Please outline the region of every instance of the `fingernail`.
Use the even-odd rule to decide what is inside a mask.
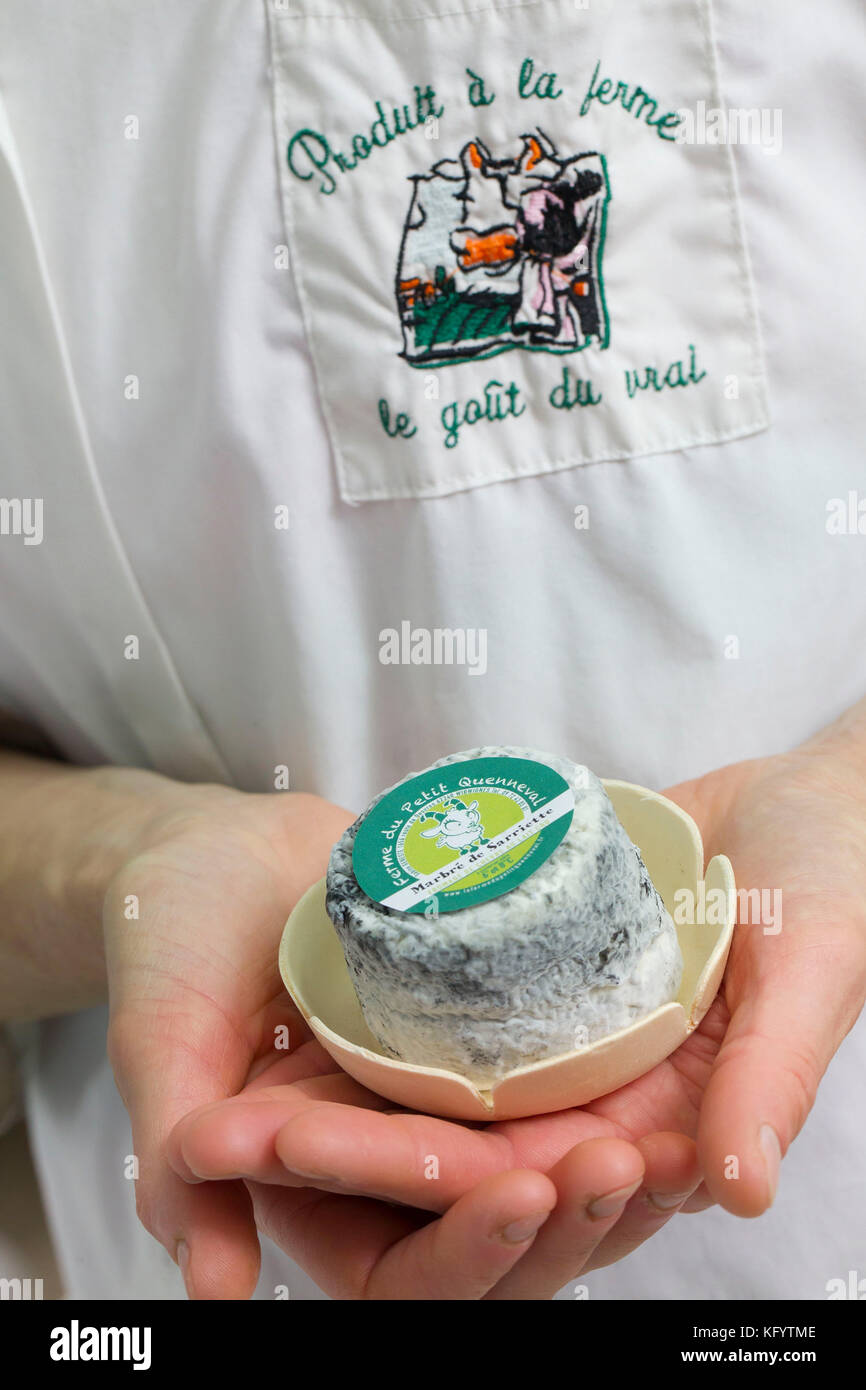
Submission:
[[[683,1193],[675,1194],[654,1192],[648,1194],[647,1199],[649,1203],[660,1211],[667,1212],[685,1202],[691,1193]]]
[[[598,1220],[605,1219],[617,1213],[640,1186],[642,1180],[638,1179],[630,1185],[616,1190],[595,1199],[587,1205],[587,1213],[592,1220]]]
[[[500,1239],[509,1244],[517,1244],[522,1243],[534,1236],[547,1219],[550,1211],[543,1211],[510,1223],[500,1233]]]
[[[770,1202],[774,1200],[776,1193],[782,1156],[780,1142],[775,1130],[769,1124],[763,1124],[759,1133],[759,1143],[764,1158],[768,1182]]]
[[[333,1175],[321,1172],[314,1172],[301,1169],[293,1165],[286,1164],[288,1171],[295,1176],[315,1182],[320,1183],[327,1183],[335,1185],[341,1185],[340,1180]]]

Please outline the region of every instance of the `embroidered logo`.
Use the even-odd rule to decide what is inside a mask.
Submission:
[[[580,351],[592,343],[606,349],[610,332],[603,287],[602,266],[609,187],[604,156],[593,152],[561,158],[553,142],[539,130],[522,136],[522,149],[516,157],[496,159],[478,138],[465,144],[457,159],[441,159],[427,173],[412,175],[413,193],[401,243],[396,289],[403,336],[403,356],[411,365],[439,365],[487,357],[515,348],[563,353]]]

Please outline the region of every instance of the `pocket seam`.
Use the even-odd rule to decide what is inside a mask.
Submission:
[[[503,13],[545,5],[545,0],[517,0],[513,3],[499,3],[494,0],[491,3],[457,8],[439,12],[429,11],[407,17],[399,16],[346,15],[329,11],[292,14],[277,11],[269,3],[268,8],[272,9],[278,23],[303,23],[309,20],[317,21],[322,20],[352,24],[369,24],[379,26],[407,27],[423,22],[467,17],[478,14]]]
[[[657,445],[650,448],[642,447],[627,453],[619,451],[590,458],[578,458],[530,464],[525,470],[511,469],[506,473],[496,475],[484,474],[452,475],[448,486],[436,492],[429,490],[437,485],[425,479],[420,482],[428,490],[397,495],[394,491],[352,491],[341,485],[341,497],[350,504],[368,501],[404,501],[431,500],[474,489],[480,486],[537,477],[544,477],[586,466],[632,461],[667,454],[681,453],[691,449],[728,442],[738,438],[750,436],[768,427],[770,419],[768,410],[752,422],[738,426],[727,432],[709,434]],[[344,476],[341,466],[339,471],[342,485]]]

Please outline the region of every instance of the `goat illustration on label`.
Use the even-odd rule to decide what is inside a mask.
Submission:
[[[606,216],[610,193],[606,164],[602,154],[591,152],[561,158],[553,142],[539,130],[522,136],[522,148],[516,157],[496,159],[479,139],[467,142],[457,159],[441,159],[426,173],[412,175],[413,195],[404,227],[397,273],[396,290],[403,335],[403,356],[411,365],[430,366],[479,359],[516,348],[563,353],[580,351],[591,344],[607,348],[610,334],[602,274]]]
[[[474,799],[468,807],[462,800],[452,800],[445,808],[443,812],[428,812],[426,819],[433,819],[438,823],[434,828],[420,831],[422,838],[436,838],[436,847],[441,848],[446,846],[462,855],[468,853],[471,849],[484,846],[489,842],[484,836],[484,830],[478,808],[478,801]]]

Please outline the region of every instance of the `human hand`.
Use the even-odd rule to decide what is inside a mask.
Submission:
[[[781,1159],[803,1126],[828,1063],[858,1017],[866,997],[866,914],[862,892],[866,859],[866,701],[828,729],[789,754],[736,764],[672,789],[669,794],[687,808],[702,828],[706,854],[726,853],[732,860],[738,885],[739,919],[725,973],[724,992],[730,1020],[701,1105],[697,1142],[705,1183],[695,1203],[716,1201],[733,1213],[748,1217],[760,1215],[774,1200]]]
[[[217,1183],[193,1187],[179,1179],[165,1160],[165,1140],[178,1120],[197,1106],[233,1095],[244,1085],[259,1056],[273,1054],[275,1031],[292,1011],[277,971],[277,948],[286,917],[301,893],[324,872],[331,846],[353,818],[345,811],[309,794],[250,795],[216,786],[189,787],[155,778],[147,782],[133,848],[113,875],[104,898],[103,922],[110,1005],[108,1048],[117,1084],[129,1112],[139,1170],[135,1197],[141,1221],[182,1266],[187,1284],[200,1297],[248,1297],[258,1276],[259,1248],[248,1194],[241,1183]]]
[[[330,849],[350,819],[348,813],[310,796],[249,796],[216,787],[183,788],[166,783],[167,803],[147,816],[134,853],[114,875],[105,898],[104,928],[110,999],[109,1055],[132,1122],[134,1150],[140,1164],[135,1196],[141,1221],[181,1264],[188,1289],[195,1298],[249,1297],[258,1279],[259,1249],[249,1189],[233,1178],[196,1185],[181,1180],[167,1162],[167,1136],[190,1111],[256,1085],[262,1071],[290,1062],[307,1102],[349,1106],[359,1119],[386,1102],[357,1086],[316,1045],[302,1046],[304,1027],[283,990],[277,967],[277,948],[285,918],[302,891],[324,871]],[[338,1209],[311,1209],[316,1190],[302,1194],[312,1246],[329,1252],[322,1282],[348,1286],[375,1247],[389,1253],[367,1290],[388,1297],[476,1297],[499,1280],[532,1244],[532,1229],[546,1218],[558,1196],[550,1178],[523,1168],[518,1173],[495,1172],[451,1206],[442,1222],[412,1213],[399,1214],[388,1202],[338,1200]],[[558,1177],[563,1186],[587,1187],[593,1196],[639,1181],[646,1163],[642,1154],[615,1140],[593,1153],[591,1147]],[[665,1152],[649,1146],[646,1167],[664,1178]],[[611,1221],[598,1208],[585,1240],[598,1239]],[[274,1045],[285,1027],[296,1049],[288,1060]],[[315,1257],[305,1259],[301,1261],[319,1274]],[[264,1194],[253,1192],[260,1213]]]
[[[803,1123],[826,1065],[862,1007],[866,969],[866,933],[856,889],[863,862],[862,838],[866,819],[859,771],[851,765],[846,737],[832,733],[793,753],[731,766],[670,791],[701,825],[707,854],[729,853],[741,888],[782,892],[784,923],[741,921],[735,935],[723,993],[694,1035],[670,1058],[638,1081],[577,1111],[477,1128],[405,1113],[387,1113],[366,1093],[329,1099],[304,1093],[302,1056],[278,1063],[236,1100],[188,1119],[172,1139],[174,1162],[186,1176],[237,1173],[250,1179],[261,1223],[327,1287],[352,1290],[351,1274],[341,1280],[309,1219],[313,1210],[308,1184],[331,1194],[354,1192],[446,1212],[492,1174],[528,1167],[547,1172],[559,1189],[589,1156],[587,1138],[626,1140],[662,1159],[590,1251],[579,1238],[559,1240],[561,1213],[569,1208],[567,1193],[530,1252],[485,1297],[545,1298],[578,1273],[619,1258],[678,1209],[697,1210],[715,1200],[740,1215],[757,1215],[773,1200],[778,1173],[778,1149],[784,1152]],[[377,1270],[389,1250],[369,1240],[360,1253],[361,1268]],[[689,1138],[696,1135],[706,1185],[692,1198],[695,1169]],[[664,1215],[646,1200],[648,1187],[679,1199]],[[441,1177],[433,1184],[424,1177],[424,1155],[436,1155]],[[603,1164],[592,1178],[603,1185]]]
[[[333,1297],[359,1299],[547,1299],[582,1270],[620,1258],[662,1226],[699,1182],[694,1142],[683,1133],[654,1133],[637,1096],[624,1097],[623,1118],[631,1111],[631,1127],[580,1109],[490,1126],[458,1123],[395,1109],[343,1073],[297,1017],[291,1031],[296,1043],[290,1055],[255,1068],[246,1087],[235,1099],[203,1108],[181,1121],[170,1138],[167,1152],[176,1171],[190,1182],[243,1177],[254,1201],[257,1225],[300,1264]],[[510,1225],[537,1216],[541,1234],[515,1242],[503,1237],[502,1203],[511,1204]],[[672,1099],[678,1083],[668,1076],[659,1087],[659,1115],[663,1096]]]

